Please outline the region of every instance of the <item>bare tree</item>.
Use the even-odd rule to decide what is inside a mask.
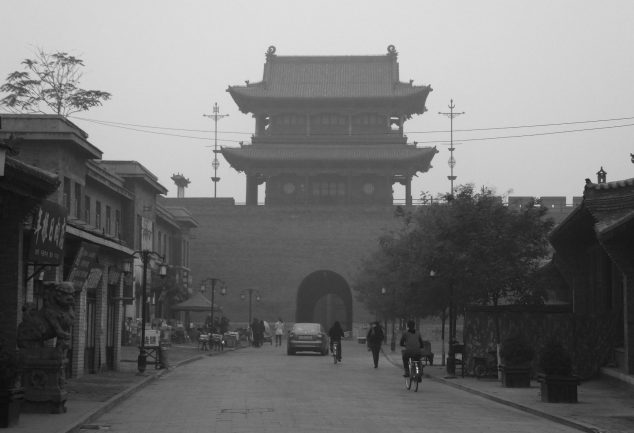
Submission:
[[[85,90],[78,87],[82,74],[83,60],[63,52],[48,54],[38,47],[33,59],[25,59],[22,64],[26,70],[9,73],[4,84],[0,88],[7,95],[0,100],[0,105],[6,106],[11,112],[32,113],[52,113],[64,116],[68,116],[73,113],[86,111],[93,107],[102,105],[102,101],[110,99],[111,93],[95,90]]]

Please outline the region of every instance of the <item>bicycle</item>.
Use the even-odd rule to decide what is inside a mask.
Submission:
[[[340,360],[340,341],[336,340],[333,340],[331,344],[331,351],[333,358],[334,364],[337,364]]]
[[[414,385],[414,391],[416,392],[418,391],[419,383],[422,381],[423,369],[424,368],[422,360],[418,359],[418,360],[413,359],[410,357],[408,362],[409,368],[409,375],[405,379],[406,390],[410,390]]]
[[[474,357],[474,362],[473,372],[475,376],[479,379],[487,377],[497,377],[498,372],[497,351],[488,351],[486,357]]]

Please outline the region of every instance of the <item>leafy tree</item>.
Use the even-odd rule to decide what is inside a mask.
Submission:
[[[496,305],[503,301],[517,303],[540,303],[544,301],[544,291],[534,289],[536,272],[549,252],[547,236],[553,222],[544,218],[546,210],[533,204],[516,211],[504,205],[501,198],[484,188],[477,193],[471,184],[458,187],[457,193],[446,202],[421,206],[410,212],[399,212],[403,224],[399,230],[381,237],[378,250],[372,260],[363,263],[360,272],[367,281],[386,279],[387,272],[400,289],[397,295],[404,297],[398,303],[402,317],[436,315],[445,318],[451,299],[457,312],[462,312],[469,303]],[[370,297],[365,292],[371,284],[367,282],[358,286],[360,300]]]
[[[102,101],[110,99],[111,93],[95,90],[86,90],[78,87],[82,74],[83,60],[63,52],[58,52],[51,54],[45,52],[41,49],[37,49],[33,59],[25,59],[22,63],[26,70],[9,73],[4,84],[0,88],[7,95],[0,100],[0,104],[5,106],[14,112],[37,113],[52,113],[65,116],[78,112],[86,111],[93,107],[102,105]]]

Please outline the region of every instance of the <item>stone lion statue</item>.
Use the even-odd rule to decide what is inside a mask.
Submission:
[[[56,347],[62,349],[68,348],[71,335],[71,330],[74,320],[74,304],[77,291],[71,281],[45,285],[44,291],[44,306],[38,311],[32,303],[27,303],[23,308],[23,320],[18,327],[17,340],[19,348],[30,348],[43,347],[45,341],[56,338]]]

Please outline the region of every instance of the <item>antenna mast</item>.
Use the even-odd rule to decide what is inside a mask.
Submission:
[[[219,151],[217,147],[217,125],[218,119],[230,116],[227,114],[219,114],[219,107],[216,101],[213,107],[213,115],[203,114],[204,117],[210,118],[214,120],[214,150],[213,148],[214,157],[212,162],[212,166],[214,171],[214,176],[211,178],[214,183],[214,198],[218,197],[217,196],[217,184],[220,179],[217,175],[217,171],[219,166],[218,155]]]
[[[438,114],[444,115],[450,118],[450,123],[450,157],[448,161],[448,164],[450,168],[450,176],[446,176],[450,181],[450,198],[453,198],[454,192],[454,180],[456,180],[457,176],[454,176],[454,167],[456,162],[453,156],[453,151],[455,150],[453,146],[453,118],[466,113],[464,112],[455,113],[453,110],[455,106],[452,98],[448,107],[450,110],[450,112],[439,112]]]

